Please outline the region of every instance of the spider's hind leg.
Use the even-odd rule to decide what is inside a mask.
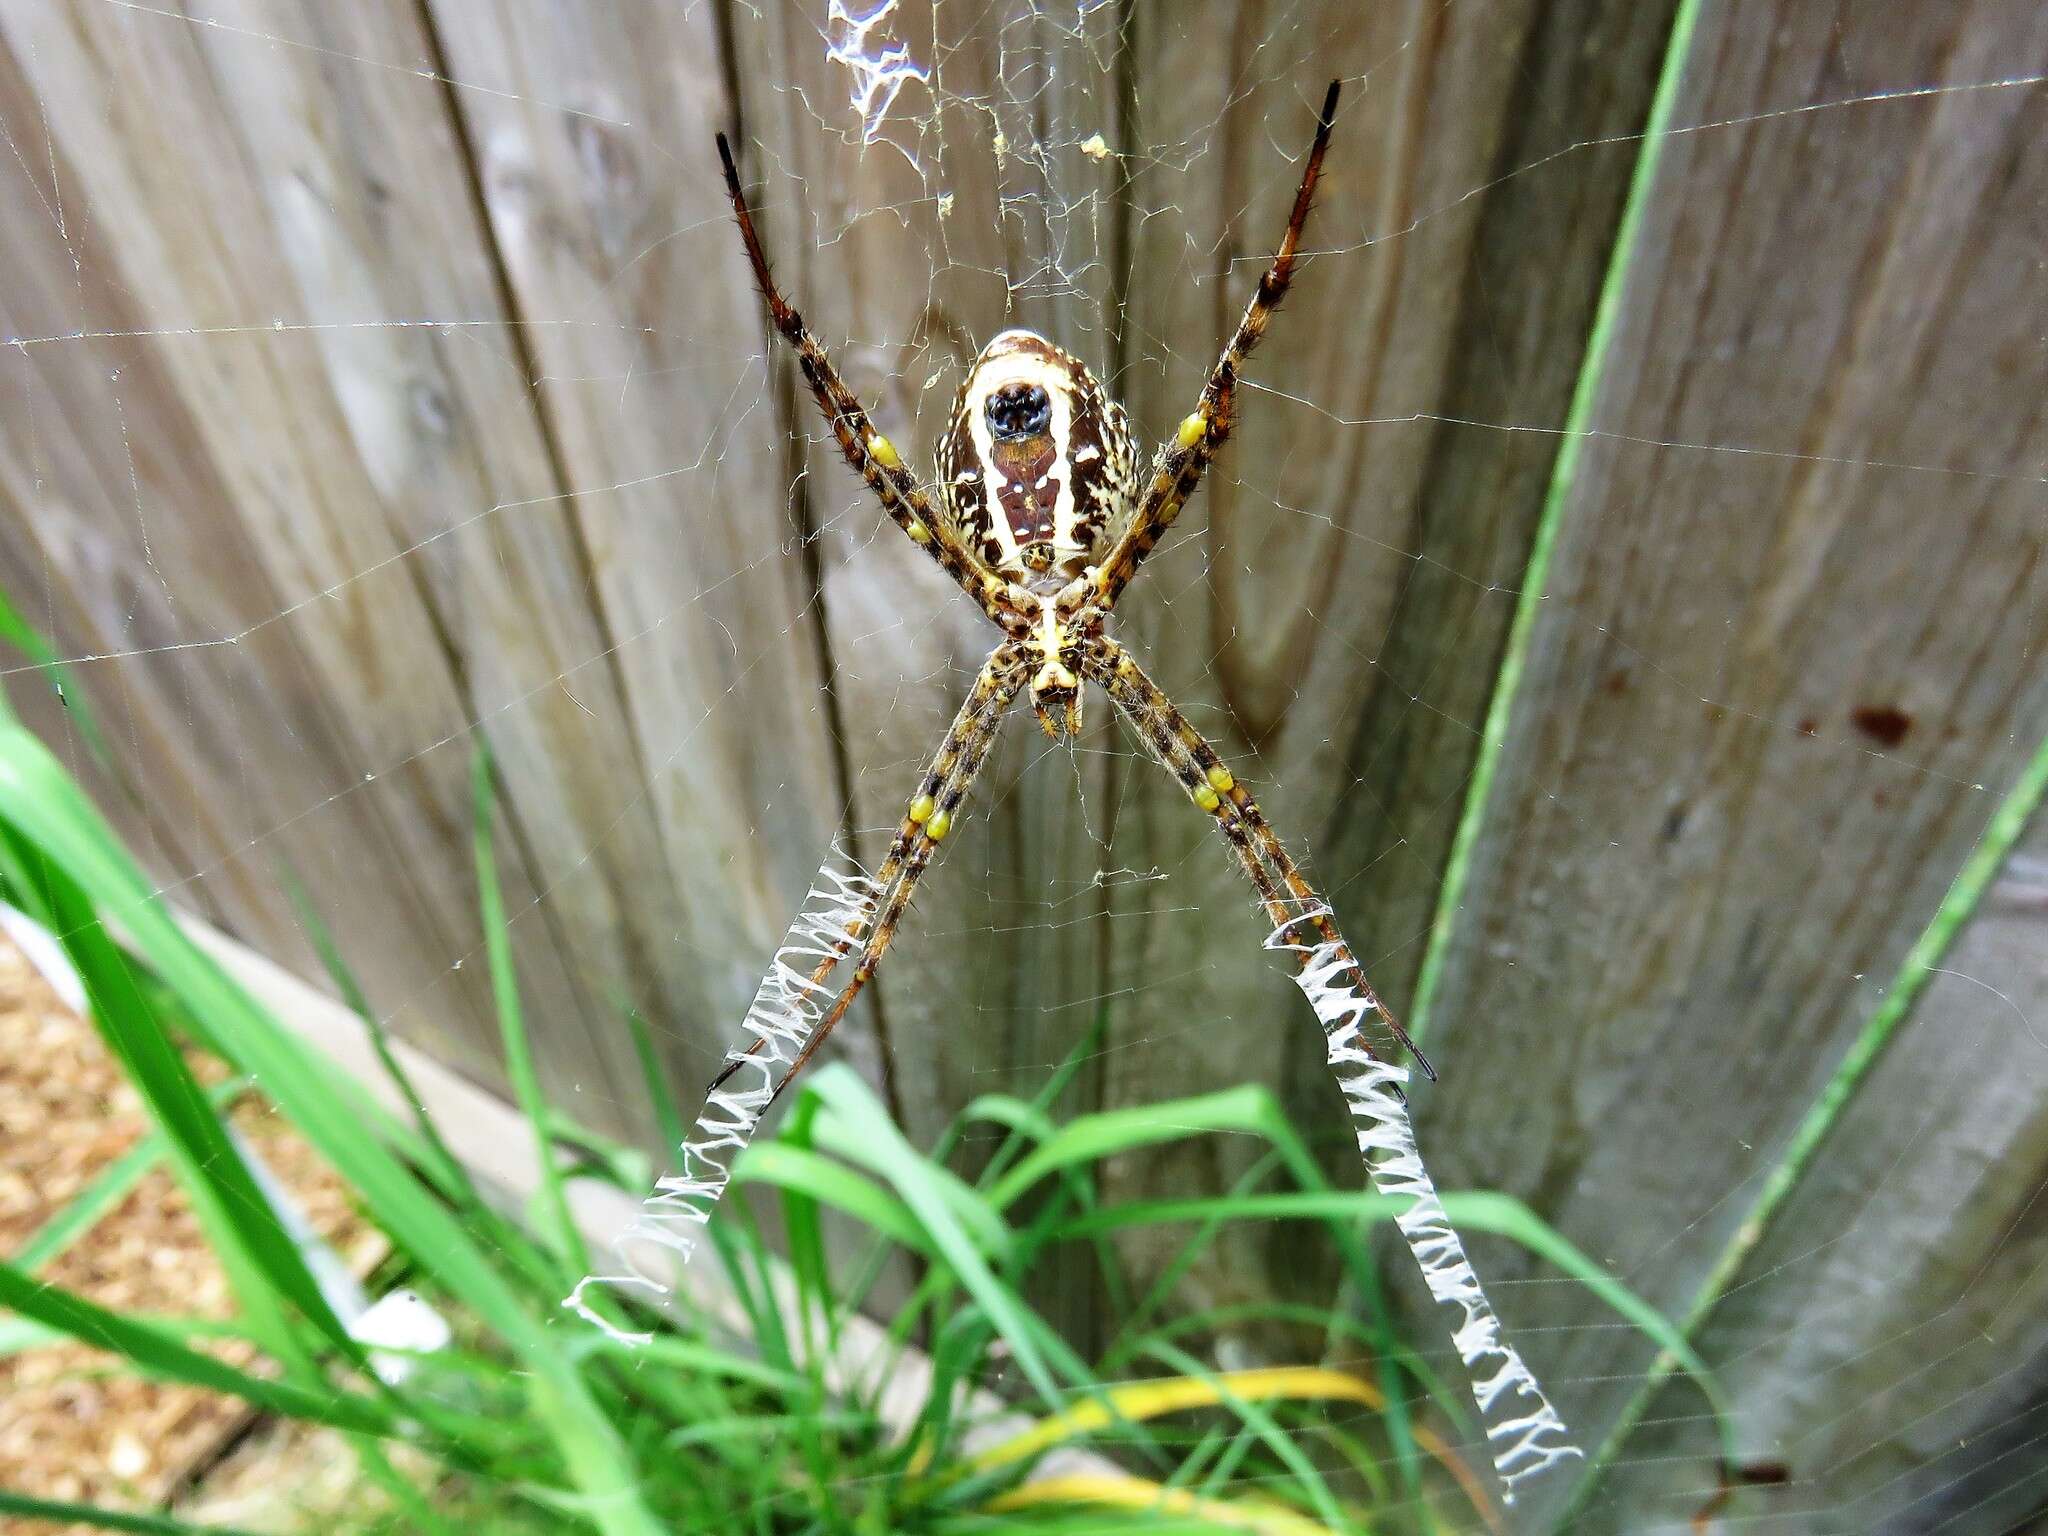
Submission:
[[[1388,1033],[1409,1053],[1424,1076],[1434,1082],[1437,1073],[1375,993],[1332,919],[1329,903],[1312,887],[1246,790],[1216,752],[1123,647],[1105,637],[1094,640],[1086,653],[1084,673],[1102,686],[1121,713],[1131,722],[1157,761],[1176,777],[1197,806],[1210,814],[1253,883],[1276,930],[1307,925],[1323,942],[1337,946],[1362,995]]]
[[[820,1018],[775,1089],[777,1097],[839,1021],[879,965],[923,873],[951,829],[955,814],[996,739],[1003,716],[1028,678],[1028,663],[1019,647],[1006,643],[991,653],[921,779],[873,884],[882,895],[871,911],[851,924],[810,974],[810,992],[819,993],[842,960],[857,947],[861,950],[854,973]],[[764,1042],[759,1039],[730,1057],[706,1092],[716,1092]]]

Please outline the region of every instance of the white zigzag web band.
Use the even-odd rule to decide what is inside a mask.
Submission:
[[[1264,943],[1297,958],[1296,980],[1326,1032],[1331,1069],[1358,1123],[1359,1146],[1372,1182],[1381,1193],[1414,1201],[1396,1220],[1435,1300],[1460,1306],[1465,1316],[1452,1339],[1468,1371],[1508,1504],[1518,1485],[1562,1460],[1582,1456],[1528,1368],[1508,1343],[1422,1161],[1401,1089],[1410,1073],[1371,1054],[1363,1030],[1378,1006],[1362,989],[1355,961],[1340,940],[1304,943],[1292,936],[1300,925],[1329,912],[1318,906],[1286,921]],[[593,1325],[626,1342],[644,1342],[651,1335],[624,1333],[585,1300],[593,1285],[667,1295],[672,1287],[635,1259],[642,1245],[663,1251],[677,1264],[687,1262],[729,1182],[734,1162],[749,1144],[779,1082],[839,989],[811,977],[825,958],[843,955],[872,922],[882,893],[874,881],[836,849],[844,869],[828,859],[749,1006],[744,1028],[760,1049],[727,1054],[737,1070],[726,1084],[709,1095],[690,1136],[678,1151],[679,1172],[664,1175],[615,1245],[626,1273],[585,1276],[563,1303]]]
[[[1383,1195],[1409,1197],[1414,1203],[1395,1222],[1419,1265],[1433,1299],[1461,1308],[1464,1317],[1452,1340],[1468,1372],[1506,1504],[1512,1504],[1516,1487],[1559,1462],[1584,1455],[1568,1438],[1568,1429],[1515,1349],[1505,1341],[1499,1320],[1483,1290],[1420,1156],[1407,1106],[1399,1090],[1411,1076],[1406,1068],[1376,1058],[1367,1046],[1363,1028],[1379,1007],[1361,986],[1358,965],[1339,939],[1307,944],[1292,937],[1296,927],[1330,912],[1320,905],[1281,925],[1266,940],[1266,948],[1297,956],[1297,982],[1325,1030],[1329,1064],[1357,1124],[1359,1145],[1373,1186]]]
[[[624,1342],[646,1342],[652,1335],[624,1333],[585,1300],[589,1287],[631,1288],[658,1296],[670,1294],[671,1286],[635,1259],[642,1247],[666,1251],[674,1265],[687,1262],[729,1182],[734,1163],[752,1139],[779,1082],[839,990],[830,981],[814,982],[811,975],[826,958],[844,954],[867,930],[879,905],[881,889],[839,849],[821,869],[749,1007],[743,1026],[760,1049],[729,1051],[726,1061],[737,1069],[724,1085],[710,1093],[690,1136],[677,1151],[678,1171],[662,1176],[634,1219],[614,1244],[627,1273],[585,1276],[562,1304],[596,1326]]]

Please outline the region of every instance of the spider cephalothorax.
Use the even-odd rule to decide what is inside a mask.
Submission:
[[[1105,628],[1119,596],[1192,494],[1233,427],[1238,371],[1286,293],[1332,126],[1339,86],[1330,84],[1281,245],[1192,410],[1143,473],[1124,411],[1079,360],[1033,331],[1007,329],[987,344],[968,373],[937,455],[937,501],[926,492],[841,378],[826,351],[773,281],[724,135],[717,139],[735,218],[775,327],[798,351],[804,376],[847,460],[874,491],[888,515],[965,590],[1006,637],[992,651],[914,794],[874,883],[879,900],[819,962],[810,984],[818,990],[841,959],[858,946],[861,957],[782,1081],[799,1071],[879,965],[918,882],[945,836],[1011,705],[1028,689],[1045,731],[1056,737],[1078,731],[1083,684],[1100,687],[1154,755],[1224,834],[1277,926],[1311,925],[1403,1045],[1413,1048],[1373,995],[1322,902],[1218,753]]]
[[[937,453],[938,490],[943,514],[992,572],[1013,577],[1037,592],[1051,591],[1079,575],[1099,550],[1108,529],[1135,498],[1138,456],[1123,409],[1109,398],[1083,362],[1030,330],[1012,329],[1000,333],[984,348],[959,390],[950,423]]]

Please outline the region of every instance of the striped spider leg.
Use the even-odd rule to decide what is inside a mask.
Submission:
[[[1311,886],[1250,795],[1210,745],[1122,645],[1099,635],[1083,650],[1082,675],[1100,684],[1157,761],[1178,780],[1197,806],[1209,813],[1251,880],[1276,930],[1306,922],[1324,943],[1334,945],[1360,994],[1429,1080],[1436,1081],[1434,1069],[1378,997],[1333,922],[1330,905]]]
[[[820,1018],[772,1093],[776,1098],[813,1055],[875,973],[920,880],[953,825],[959,807],[997,738],[1003,717],[1029,679],[1032,664],[1020,646],[1006,642],[991,653],[931,761],[906,812],[873,884],[880,895],[871,926],[859,921],[849,923],[845,936],[822,957],[809,979],[812,990],[821,990],[830,974],[866,932],[853,973]],[[716,1092],[764,1042],[758,1039],[744,1051],[733,1054],[707,1091]]]
[[[994,622],[1013,635],[1020,632],[1019,617],[1006,580],[995,574],[933,510],[891,440],[875,429],[863,405],[839,373],[826,350],[775,284],[743,191],[727,136],[720,131],[716,138],[726,188],[746,253],[775,329],[797,352],[800,369],[846,460],[875,493],[887,514],[965,590]]]
[[[1228,438],[1234,424],[1237,375],[1241,366],[1262,338],[1270,320],[1291,286],[1303,232],[1332,132],[1341,83],[1333,80],[1328,87],[1283,239],[1203,389],[1196,410],[1183,419],[1173,440],[1162,448],[1154,464],[1146,493],[1115,545],[1102,560],[1095,577],[1097,601],[1107,611],[1197,488],[1213,458]]]

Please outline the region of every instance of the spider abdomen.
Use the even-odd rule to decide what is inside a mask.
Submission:
[[[1122,408],[1111,402],[1083,362],[1032,331],[1008,330],[995,337],[980,354],[962,387],[938,457],[939,488],[946,515],[992,571],[1034,585],[1063,583],[1079,574],[1102,545],[1105,532],[1129,502],[1136,482],[1136,453]]]

